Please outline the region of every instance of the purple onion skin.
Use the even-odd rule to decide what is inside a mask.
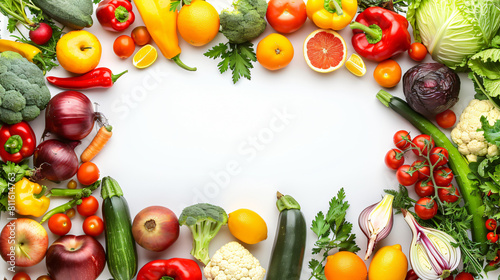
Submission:
[[[74,149],[74,148],[81,143],[79,141],[65,142],[55,139],[51,139],[43,142],[38,145],[34,153],[33,162],[34,160],[34,165],[37,170],[35,177],[36,180],[46,179],[51,181],[58,182],[72,178],[77,173],[79,161]]]
[[[460,89],[460,79],[458,75],[445,65],[438,63],[421,63],[409,69],[403,76],[403,89],[406,100],[412,109],[426,116],[433,116],[442,112],[450,108],[458,102]]]
[[[54,96],[49,102],[45,111],[45,130],[44,135],[47,133],[52,133],[62,138],[69,140],[80,140],[86,137],[92,130],[96,117],[92,103],[88,97],[82,93],[75,91],[64,91]]]

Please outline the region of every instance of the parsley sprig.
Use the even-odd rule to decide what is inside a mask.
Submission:
[[[35,171],[28,166],[28,161],[24,160],[18,164],[11,162],[0,162],[0,212],[6,211],[8,206],[8,196],[9,190],[13,185],[15,183],[19,181],[24,177],[28,177],[33,175],[34,172]]]
[[[252,63],[256,61],[256,56],[252,42],[247,42],[240,44],[231,43],[220,43],[205,53],[203,54],[207,57],[214,59],[220,58],[223,60],[218,63],[218,68],[221,74],[225,72],[230,68],[232,72],[232,78],[234,85],[242,76],[250,80],[251,78],[250,70],[254,67]]]
[[[313,255],[322,253],[323,259],[319,261],[315,259],[311,259],[309,263],[309,268],[312,270],[310,279],[314,278],[321,280],[326,280],[324,273],[324,263],[329,255],[331,250],[336,249],[343,251],[357,252],[361,249],[355,244],[355,234],[351,234],[352,224],[346,221],[345,216],[350,205],[345,200],[346,196],[343,187],[338,192],[337,196],[332,198],[329,203],[329,209],[326,215],[321,211],[317,213],[316,217],[312,222],[311,230],[318,236],[318,240],[316,241],[312,250]]]

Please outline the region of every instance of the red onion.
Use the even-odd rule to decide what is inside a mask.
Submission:
[[[69,179],[77,173],[79,161],[74,149],[78,145],[80,144],[80,141],[64,142],[54,139],[50,139],[39,144],[34,153],[34,165],[37,171],[34,177],[36,179],[45,179],[57,182]]]
[[[81,92],[73,91],[64,91],[52,97],[47,106],[45,114],[45,127],[44,136],[48,133],[53,133],[60,137],[69,140],[80,140],[86,137],[91,131],[96,120],[99,120],[104,117],[99,113],[94,111],[92,103],[88,97]]]

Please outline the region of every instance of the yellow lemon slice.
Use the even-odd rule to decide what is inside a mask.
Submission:
[[[360,77],[366,74],[366,67],[364,62],[362,58],[358,55],[354,53],[353,53],[345,63],[346,68],[353,74]]]
[[[149,44],[144,46],[134,55],[133,60],[133,65],[138,68],[141,69],[146,68],[153,64],[156,60],[158,55],[157,51],[155,47]]]

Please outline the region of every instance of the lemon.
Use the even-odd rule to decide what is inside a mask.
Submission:
[[[377,251],[370,264],[368,272],[368,278],[371,280],[404,280],[408,269],[408,261],[399,244],[391,246],[386,246],[381,248]]]
[[[366,67],[364,62],[362,58],[358,55],[354,53],[353,53],[346,62],[345,65],[348,70],[353,74],[360,77],[366,74]]]
[[[138,68],[141,69],[146,68],[153,64],[156,60],[158,55],[157,51],[155,47],[149,44],[144,46],[134,55],[133,60],[133,65]]]
[[[245,243],[250,244],[255,244],[266,239],[267,239],[267,226],[263,218],[255,212],[251,210],[247,209],[240,209],[233,212],[228,215],[228,226],[231,234],[239,240]]]

